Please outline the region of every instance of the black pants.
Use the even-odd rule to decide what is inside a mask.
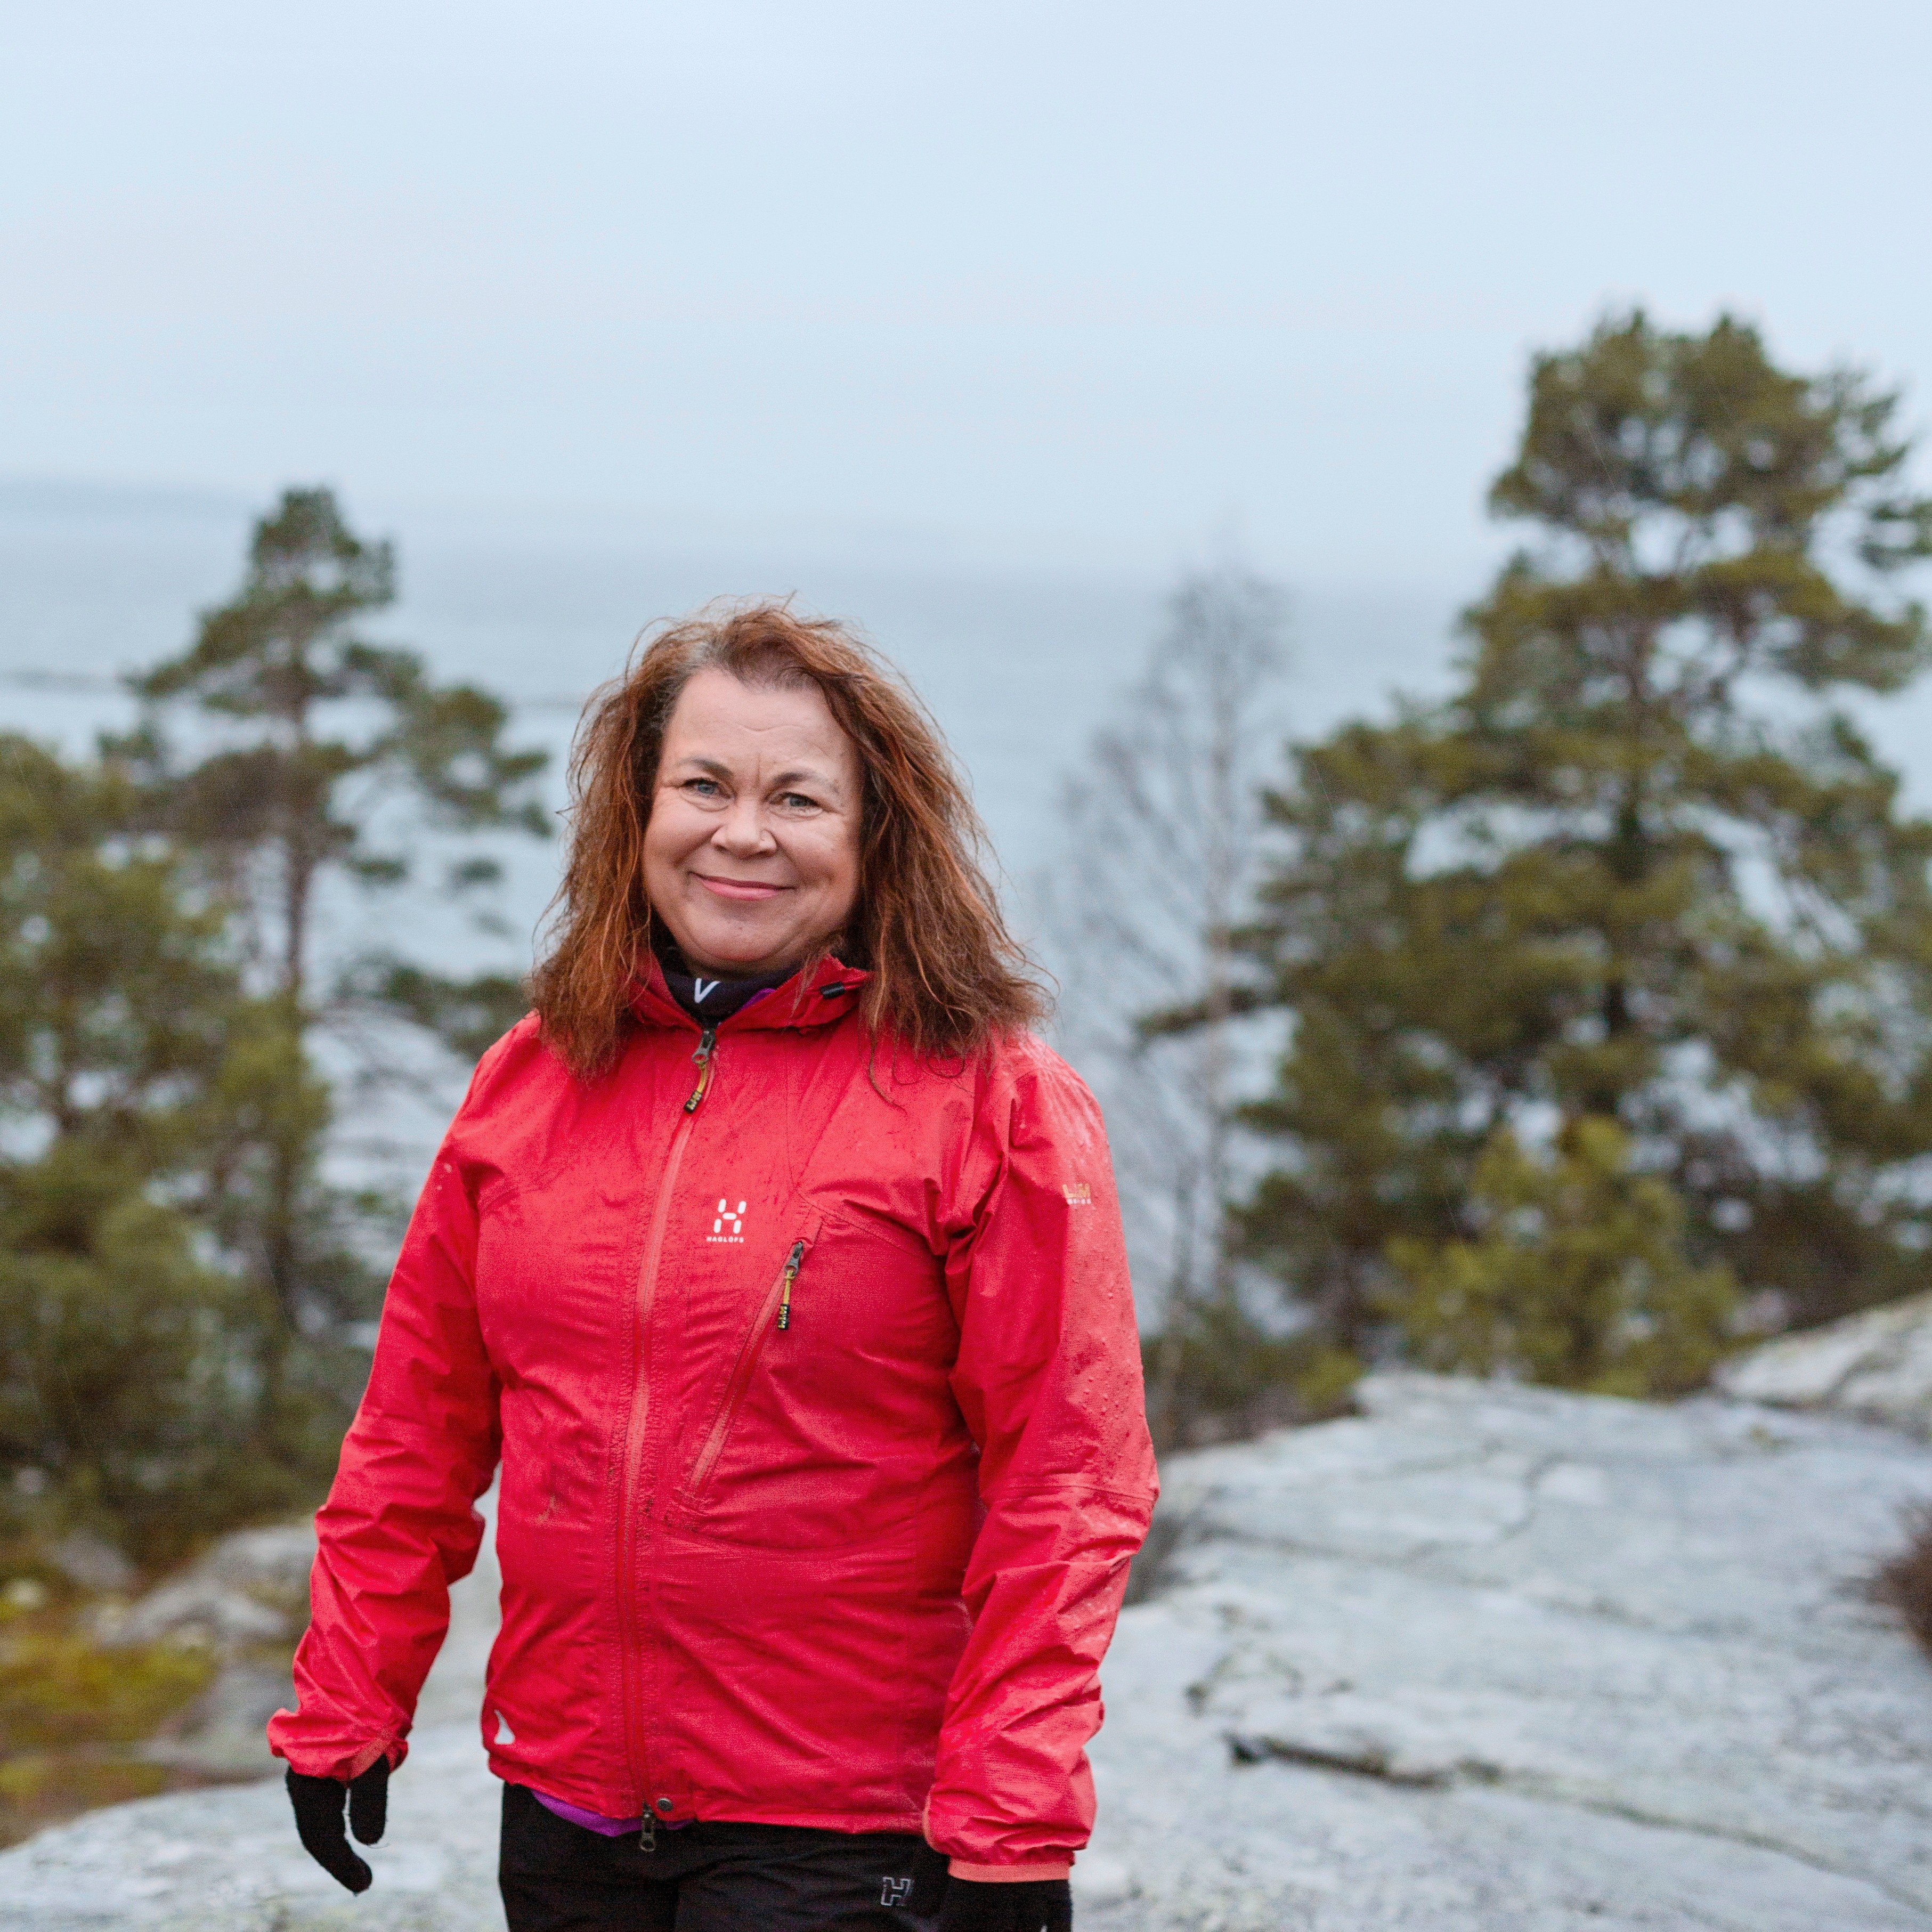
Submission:
[[[884,1832],[853,1834],[806,1827],[702,1822],[656,1832],[656,1851],[644,1852],[634,1834],[607,1838],[554,1814],[524,1787],[505,1785],[499,1877],[510,1932],[932,1932],[947,1883],[946,1859],[915,1835]]]

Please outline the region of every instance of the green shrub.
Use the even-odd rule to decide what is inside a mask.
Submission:
[[[54,1630],[0,1634],[0,1740],[9,1759],[22,1750],[137,1744],[207,1686],[215,1667],[208,1652],[166,1644],[108,1650],[76,1631]]]
[[[1701,1385],[1726,1346],[1736,1288],[1726,1267],[1696,1265],[1684,1251],[1684,1207],[1666,1179],[1634,1168],[1629,1136],[1611,1119],[1586,1116],[1567,1124],[1546,1158],[1532,1156],[1507,1130],[1493,1137],[1474,1169],[1469,1216],[1478,1226],[1474,1237],[1431,1244],[1405,1238],[1390,1242],[1389,1260],[1404,1286],[1388,1303],[1417,1360],[1437,1372],[1514,1376],[1526,1381],[1635,1398],[1672,1394]]]
[[[109,1649],[94,1640],[80,1624],[82,1600],[30,1574],[18,1574],[0,1594],[0,1844],[11,1844],[58,1820],[98,1806],[154,1794],[182,1781],[165,1766],[143,1761],[132,1750],[207,1687],[217,1666],[208,1652],[167,1643]]]

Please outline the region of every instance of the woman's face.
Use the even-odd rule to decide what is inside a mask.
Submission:
[[[855,751],[815,686],[754,688],[713,668],[694,674],[680,694],[664,736],[644,842],[645,886],[651,904],[694,972],[746,978],[793,965],[844,926],[859,887],[860,777]]]

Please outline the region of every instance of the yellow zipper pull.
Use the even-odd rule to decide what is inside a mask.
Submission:
[[[794,1244],[788,1258],[782,1276],[782,1296],[776,1325],[782,1330],[788,1330],[791,1288],[802,1264],[805,1252],[805,1242],[801,1239]]]
[[[686,1114],[694,1114],[706,1094],[712,1075],[712,1055],[717,1028],[710,1026],[702,1030],[699,1044],[692,1057],[699,1070],[698,1084],[682,1108]]]

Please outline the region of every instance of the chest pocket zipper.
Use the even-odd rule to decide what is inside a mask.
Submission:
[[[780,1273],[765,1293],[742,1340],[712,1421],[684,1486],[684,1500],[688,1507],[701,1509],[706,1499],[704,1493],[748,1390],[768,1337],[790,1329],[794,1310],[794,1290],[810,1249],[812,1233],[809,1231],[793,1243]]]

